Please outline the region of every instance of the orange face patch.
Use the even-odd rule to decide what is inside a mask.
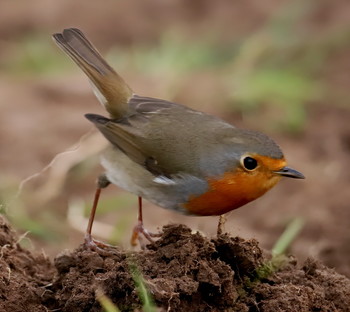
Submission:
[[[251,156],[258,160],[259,165],[264,168],[270,171],[277,171],[281,169],[286,166],[286,160],[283,158],[279,159],[271,158],[267,156],[255,155],[254,154]]]
[[[214,179],[208,178],[209,188],[207,192],[199,196],[193,197],[184,205],[189,214],[206,216],[223,214],[240,207],[256,199],[261,196],[275,185],[282,177],[272,172],[282,169],[286,164],[285,159],[275,159],[264,156],[252,155],[258,161],[259,165],[254,171],[247,171],[240,167],[233,171],[227,172],[218,178]]]

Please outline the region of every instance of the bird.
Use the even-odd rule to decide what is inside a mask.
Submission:
[[[101,155],[101,162],[104,172],[98,179],[94,200],[85,236],[85,245],[92,249],[102,248],[106,245],[92,238],[92,227],[101,191],[111,183],[139,197],[138,221],[133,230],[131,241],[132,245],[136,244],[142,235],[151,242],[156,234],[151,233],[144,227],[142,213],[142,198],[163,208],[187,215],[200,216],[221,216],[260,197],[274,186],[284,177],[299,179],[305,179],[304,175],[298,171],[287,166],[287,161],[279,145],[270,137],[260,132],[238,128],[216,116],[195,110],[180,104],[165,100],[137,95],[124,80],[106,61],[80,29],[69,28],[53,35],[54,41],[82,70],[90,80],[94,93],[109,115],[108,117],[89,113],[84,116],[93,123],[109,143]]]

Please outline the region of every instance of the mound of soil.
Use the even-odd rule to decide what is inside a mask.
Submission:
[[[164,227],[162,237],[142,251],[132,252],[114,248],[108,250],[108,255],[86,250],[82,246],[73,251],[66,251],[56,257],[53,264],[42,255],[35,256],[24,250],[18,245],[16,236],[6,223],[1,221],[0,242],[1,246],[0,311],[41,311],[47,310],[72,311],[102,311],[96,294],[104,293],[123,311],[133,311],[142,307],[141,296],[137,290],[135,276],[141,276],[155,303],[163,311],[331,311],[349,311],[350,301],[350,280],[317,262],[309,259],[299,268],[294,259],[289,258],[281,269],[272,273],[268,258],[259,247],[257,240],[246,240],[224,234],[211,240],[198,233],[191,233],[190,229],[182,225],[169,225]]]

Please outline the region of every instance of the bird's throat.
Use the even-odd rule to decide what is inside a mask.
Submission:
[[[208,181],[209,189],[202,195],[190,197],[188,202],[184,206],[190,214],[206,216],[223,214],[240,207],[260,197],[275,185],[280,180],[279,176],[266,173],[267,172],[258,172],[254,174],[247,173],[244,171],[233,172],[226,173],[218,179],[212,179]]]

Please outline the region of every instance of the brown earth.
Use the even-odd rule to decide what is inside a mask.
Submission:
[[[198,233],[191,233],[190,229],[183,225],[164,225],[162,237],[142,251],[132,252],[117,248],[106,249],[107,255],[87,250],[81,246],[75,250],[63,252],[55,258],[53,263],[43,255],[35,255],[19,246],[18,238],[9,225],[1,218],[0,231],[1,257],[0,262],[0,298],[0,311],[102,311],[97,295],[103,294],[110,298],[122,311],[135,311],[143,306],[135,283],[135,275],[141,276],[153,299],[160,311],[189,311],[193,312],[218,311],[349,311],[350,301],[350,280],[312,259],[308,259],[302,265],[298,265],[293,257],[286,259],[273,274],[268,265],[270,257],[264,253],[256,240],[246,240],[224,234],[210,239]]]

